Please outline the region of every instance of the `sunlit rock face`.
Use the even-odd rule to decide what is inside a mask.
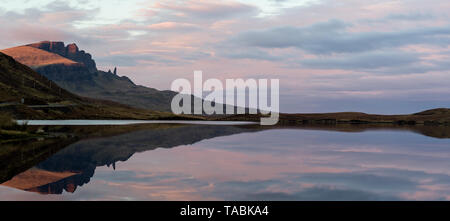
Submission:
[[[32,68],[37,69],[35,68],[51,65],[77,66],[85,66],[84,64],[71,60],[59,55],[60,54],[53,53],[33,47],[27,46],[19,46],[11,48],[2,50],[0,52],[1,52],[12,57],[17,61]]]
[[[40,49],[51,52],[56,53],[62,56],[64,56],[66,50],[63,42],[56,42],[42,41],[44,42],[35,43],[27,45],[28,46],[34,47]]]
[[[97,71],[96,64],[91,55],[82,50],[80,51],[77,45],[73,43],[66,46],[65,46],[64,42],[60,42],[42,41],[44,42],[35,43],[27,45],[28,46],[44,50],[50,52],[55,53],[71,60],[84,64],[89,71],[93,73]]]
[[[3,50],[2,52],[8,54],[27,66],[31,67],[37,72],[54,81],[59,85],[66,88],[65,82],[78,82],[82,81],[85,86],[93,83],[92,77],[98,73],[95,62],[90,54],[80,51],[76,44],[70,44],[65,46],[64,42],[57,42],[43,41],[40,42]]]

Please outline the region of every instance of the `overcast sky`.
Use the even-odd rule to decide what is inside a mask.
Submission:
[[[450,16],[450,0],[412,0],[394,1],[372,0],[348,0],[344,1],[328,0],[292,0],[210,1],[195,0],[191,1],[105,0],[90,1],[84,0],[61,1],[41,0],[0,0],[0,49],[45,40],[76,42],[80,48],[92,54],[100,69],[111,69],[117,66],[119,75],[126,75],[138,84],[161,89],[169,89],[172,81],[178,78],[192,78],[194,70],[202,70],[205,78],[279,78],[281,90],[281,112],[295,112],[361,111],[373,113],[409,113],[435,107],[450,107]]]

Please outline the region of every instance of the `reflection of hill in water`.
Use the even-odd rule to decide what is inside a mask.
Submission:
[[[5,184],[19,189],[46,194],[60,194],[65,190],[73,193],[77,188],[89,182],[95,171],[96,167],[106,165],[115,167],[115,162],[128,160],[133,154],[160,148],[171,148],[176,146],[193,144],[205,139],[241,133],[273,129],[291,129],[322,130],[344,132],[362,132],[370,130],[389,130],[410,131],[437,138],[450,138],[450,127],[444,126],[370,125],[371,124],[351,125],[346,124],[326,125],[321,124],[286,126],[262,127],[255,125],[237,126],[179,125],[161,125],[108,126],[72,127],[55,127],[51,129],[74,134],[82,140],[69,139],[36,141],[29,143],[22,143],[15,147],[14,145],[2,146],[2,150],[12,150],[6,154],[0,154],[1,174],[0,183],[15,177],[13,180]],[[38,174],[29,171],[45,171],[53,175],[48,183],[42,182],[35,186],[23,185],[24,181],[30,184],[32,179],[43,179]],[[32,170],[22,172],[34,166]],[[65,177],[61,175],[71,173]]]
[[[136,126],[137,131],[131,132],[109,137],[97,138],[91,138],[79,141],[68,146],[44,161],[36,165],[35,168],[41,170],[55,172],[73,172],[77,174],[48,184],[26,189],[28,191],[38,192],[48,194],[61,194],[64,189],[69,192],[74,192],[78,186],[88,183],[93,175],[96,167],[105,165],[114,167],[116,162],[128,160],[133,154],[159,148],[171,148],[176,146],[193,144],[202,140],[217,137],[252,131],[256,129],[245,128],[233,126],[191,125],[169,125],[165,126],[158,126],[144,129]],[[24,181],[28,179],[22,178]]]
[[[60,150],[67,146],[76,141],[76,140],[70,138],[66,139],[56,139],[34,140],[30,140],[12,143],[4,144],[0,144],[0,184],[12,178],[18,174],[23,172],[41,162],[45,160]]]

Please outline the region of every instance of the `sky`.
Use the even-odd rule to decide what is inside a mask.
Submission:
[[[42,0],[0,0],[0,49],[46,40],[74,42],[82,49],[92,54],[99,69],[108,70],[117,66],[119,75],[127,76],[137,84],[164,90],[169,89],[173,80],[180,78],[192,79],[194,70],[203,70],[203,78],[216,78],[223,80],[230,78],[280,78],[280,111],[285,112],[311,112],[356,111],[371,113],[411,113],[438,107],[450,107],[450,18],[448,14],[450,4],[449,0],[405,0],[401,1],[387,0],[344,1],[326,0],[259,0],[207,1],[201,0],[179,1],[165,0],[159,1],[137,0],[124,1],[116,0],[76,0],[64,1]]]

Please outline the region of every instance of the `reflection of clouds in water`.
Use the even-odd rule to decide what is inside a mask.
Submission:
[[[241,200],[265,200],[269,199],[277,201],[277,200],[284,201],[315,201],[326,200],[333,201],[337,200],[342,201],[358,201],[381,200],[399,200],[399,198],[388,196],[379,195],[368,192],[356,190],[345,190],[329,188],[323,188],[325,187],[318,188],[314,187],[305,189],[299,192],[292,193],[270,192],[266,192],[246,195],[247,198]]]
[[[120,199],[122,195],[126,195],[134,200],[178,200],[182,199],[197,200],[203,199],[200,194],[212,188],[212,184],[205,180],[196,179],[189,174],[179,173],[172,173],[150,172],[140,171],[138,172],[126,170],[118,171],[105,170],[105,168],[98,168],[97,174],[95,178],[96,183],[92,185],[97,185],[101,188],[109,190],[109,193],[105,195],[110,199]]]
[[[200,188],[211,185],[207,181],[195,179],[195,178],[188,174],[178,173],[151,173],[128,171],[98,171],[98,175],[95,176],[95,178],[112,184],[122,184],[126,185],[135,184],[145,184],[156,187],[156,186],[177,187],[179,186],[184,187]]]
[[[280,180],[263,180],[243,182],[241,181],[235,181],[216,183],[211,186],[201,186],[205,182],[194,178],[187,183],[185,178],[173,179],[173,183],[157,183],[141,183],[131,182],[125,185],[115,185],[110,182],[108,184],[111,191],[108,195],[110,199],[119,199],[113,196],[115,192],[121,192],[131,187],[135,193],[133,199],[170,200],[175,200],[179,197],[183,197],[183,199],[213,199],[236,200],[396,200],[401,199],[395,195],[391,195],[384,193],[377,193],[377,191],[367,191],[354,188],[350,185],[343,185],[336,187],[334,182],[332,185],[321,184],[310,187],[303,188],[300,182],[293,180],[284,179]],[[356,183],[360,182],[357,178],[356,181],[348,180],[346,182],[350,183],[354,182]],[[380,181],[386,181],[386,179],[381,178],[377,181],[375,177],[375,182]],[[347,179],[348,175],[343,175],[341,179]],[[284,189],[284,192],[280,191],[273,191],[279,189]],[[411,186],[415,186],[412,182],[407,184]],[[363,185],[361,189],[368,189]]]
[[[301,182],[314,183],[314,184],[349,188],[354,189],[367,189],[373,191],[391,192],[394,193],[398,191],[408,191],[416,189],[417,184],[411,180],[405,178],[401,178],[390,176],[385,176],[363,173],[315,173],[313,174],[302,174],[297,176],[291,177]]]
[[[421,171],[408,171],[380,169],[358,173],[322,173],[286,174],[278,179],[242,181],[233,180],[231,181],[217,182],[194,178],[187,174],[173,174],[169,177],[165,174],[137,174],[125,172],[127,180],[115,179],[101,180],[106,182],[111,190],[110,197],[117,193],[123,193],[125,189],[134,188],[127,194],[134,192],[134,199],[169,200],[192,199],[254,200],[382,200],[427,199],[440,200],[449,195],[450,185],[450,177],[443,174],[428,174]],[[110,177],[107,173],[101,176]],[[132,174],[136,176],[127,177]]]

